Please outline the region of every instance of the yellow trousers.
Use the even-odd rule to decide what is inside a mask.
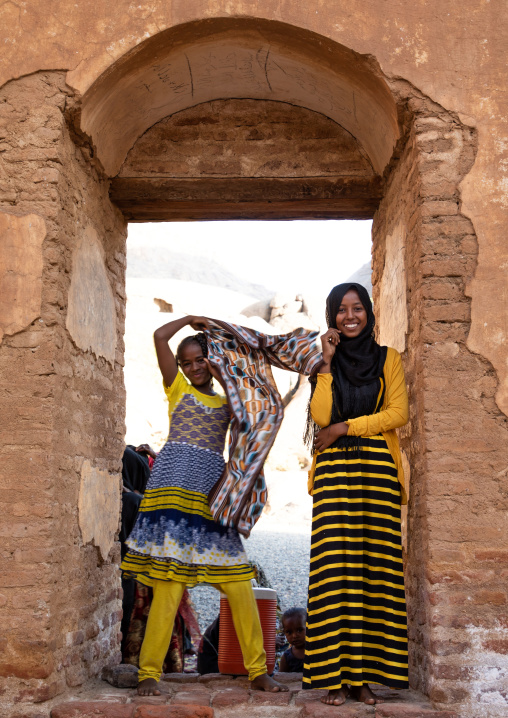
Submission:
[[[145,635],[140,652],[138,682],[150,678],[159,681],[164,660],[169,647],[176,614],[186,586],[185,584],[177,581],[167,581],[153,580],[153,598],[150,608]],[[263,647],[263,637],[255,598],[250,580],[246,580],[213,585],[227,596],[231,611],[234,625],[241,649],[245,667],[251,680],[266,673],[266,654]]]

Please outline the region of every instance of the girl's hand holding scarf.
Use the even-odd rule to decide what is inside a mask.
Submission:
[[[207,318],[202,316],[190,316],[189,319],[190,326],[196,331],[204,331],[209,329],[209,324]]]
[[[321,452],[330,447],[338,438],[347,434],[348,432],[348,425],[344,422],[339,422],[341,423],[332,424],[325,428],[324,428],[317,432],[314,442],[314,451]]]

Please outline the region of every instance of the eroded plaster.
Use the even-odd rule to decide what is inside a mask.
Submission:
[[[82,464],[78,508],[78,518],[83,544],[92,544],[99,548],[102,558],[106,560],[115,540],[115,535],[118,529],[120,510],[120,483],[118,475],[94,467],[89,460],[85,460]]]
[[[505,173],[508,168],[508,140],[500,141],[485,127],[478,127],[479,146],[484,148],[477,158],[473,172],[467,174],[461,184],[462,212],[473,221],[478,241],[478,262],[474,276],[468,284],[466,290],[471,299],[471,328],[467,343],[469,350],[487,358],[495,367],[499,382],[496,400],[499,408],[508,416],[508,261],[505,217],[508,211],[508,178]],[[505,138],[508,135],[508,119],[504,117],[502,108],[492,99],[489,104],[493,114],[504,127]]]
[[[0,344],[4,335],[12,335],[23,330],[40,316],[41,308],[42,276],[43,266],[42,245],[46,235],[46,226],[42,217],[32,214],[20,217],[0,212]]]
[[[505,36],[498,28],[506,26],[507,4],[501,0],[461,5],[432,0],[418,4],[389,0],[383,5],[357,0],[348,3],[346,13],[340,3],[318,3],[312,12],[307,4],[282,0],[274,5],[273,0],[205,0],[199,3],[155,0],[149,3],[132,4],[129,0],[119,0],[113,5],[103,0],[94,3],[93,13],[87,5],[54,0],[49,9],[45,3],[18,4],[7,2],[0,6],[0,40],[2,47],[0,66],[0,84],[41,69],[66,68],[68,85],[83,94],[118,61],[123,62],[130,52],[138,52],[143,42],[168,30],[199,20],[252,21],[270,19],[282,25],[316,33],[312,45],[317,48],[325,37],[359,54],[375,58],[385,79],[403,78],[468,124],[479,127],[479,141],[477,158],[464,186],[461,211],[473,220],[479,243],[479,267],[470,289],[472,300],[472,324],[469,347],[491,361],[499,378],[498,406],[508,413],[508,367],[504,342],[508,320],[508,297],[497,296],[498,309],[485,328],[483,295],[495,296],[499,283],[499,257],[506,249],[505,229],[508,206],[508,171],[506,135],[507,117],[505,83]],[[131,101],[127,111],[136,108]],[[250,72],[243,68],[247,81]],[[265,40],[260,33],[261,46]]]
[[[401,353],[406,350],[406,336],[408,332],[408,318],[406,298],[407,294],[405,260],[405,232],[403,227],[400,223],[391,234],[386,237],[386,246],[385,263],[381,281],[379,314],[380,318],[380,343],[394,348]]]
[[[89,350],[113,363],[115,358],[117,339],[115,302],[113,292],[108,278],[100,243],[95,230],[90,226],[85,229],[81,242],[74,252],[72,273],[67,313],[66,326],[77,346],[85,351]]]

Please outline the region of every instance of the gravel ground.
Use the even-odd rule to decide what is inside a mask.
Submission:
[[[309,565],[310,529],[302,533],[284,533],[260,527],[254,530],[250,538],[244,541],[245,546],[249,559],[258,562],[263,568],[272,586],[277,591],[282,611],[294,606],[306,606]],[[197,586],[191,590],[191,597],[198,613],[200,626],[202,631],[214,620],[219,611],[219,592],[209,586]]]

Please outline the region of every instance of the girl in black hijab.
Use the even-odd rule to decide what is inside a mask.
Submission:
[[[400,689],[408,687],[406,614],[402,566],[400,504],[406,502],[401,456],[395,429],[408,421],[408,403],[401,358],[396,349],[380,346],[373,336],[375,319],[370,298],[364,287],[354,282],[334,287],[328,298],[326,308],[328,331],[322,336],[323,362],[314,384],[310,407],[309,434],[314,434],[314,460],[309,479],[309,489],[314,498],[306,650],[303,681],[304,688],[329,689],[323,703],[340,706],[349,695],[370,705],[382,701],[369,689],[369,682]]]

